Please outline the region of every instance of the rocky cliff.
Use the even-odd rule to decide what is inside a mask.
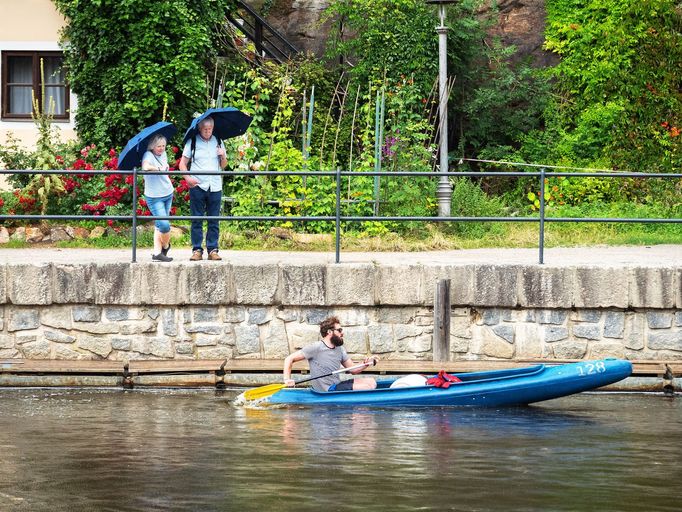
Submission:
[[[479,16],[484,17],[495,16],[497,20],[489,35],[499,37],[505,45],[515,45],[518,49],[517,58],[531,57],[535,65],[543,66],[551,64],[555,56],[542,50],[546,14],[545,9],[545,0],[486,0],[484,5],[479,9]],[[266,14],[267,21],[290,40],[298,49],[320,55],[324,52],[325,42],[329,34],[330,26],[321,23],[320,19],[324,9],[329,5],[329,0],[246,0],[249,5]]]
[[[545,24],[546,20],[545,0],[486,0],[486,5],[479,10],[479,15],[489,17],[495,15],[497,19],[490,33],[492,37],[499,37],[505,46],[515,45],[518,50],[516,59],[531,57],[533,63],[538,66],[547,66],[556,63],[556,55],[543,50]]]

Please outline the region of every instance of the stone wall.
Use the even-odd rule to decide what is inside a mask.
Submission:
[[[431,360],[432,354],[434,288],[438,279],[451,279],[451,359],[588,359],[610,356],[647,360],[682,359],[682,268],[549,267],[537,265],[379,265],[370,263],[331,265],[236,265],[225,263],[210,265],[111,264],[12,264],[0,265],[0,358],[131,360],[135,359],[282,358],[292,351],[318,339],[318,323],[332,313],[342,318],[347,349],[354,354],[378,353],[385,359]]]
[[[343,323],[347,350],[356,354],[376,353],[387,359],[431,360],[433,325],[432,311],[428,308],[400,307],[312,309],[300,308],[223,306],[162,308],[74,305],[37,308],[25,306],[4,306],[2,313],[5,326],[0,337],[0,358],[59,359],[175,359],[250,358],[281,359],[290,352],[318,339],[317,323],[330,313],[339,315]],[[647,360],[682,359],[682,310],[653,311],[468,308],[453,308],[451,325],[451,360],[508,359],[590,359],[610,356]]]

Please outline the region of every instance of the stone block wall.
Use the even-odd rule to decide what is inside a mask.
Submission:
[[[433,320],[433,296],[437,279],[451,279],[452,297],[450,342],[451,360],[508,359],[587,359],[611,356],[647,360],[682,359],[682,270],[678,268],[590,268],[500,265],[464,265],[456,266],[347,264],[333,265],[229,265],[82,264],[27,265],[0,265],[0,358],[59,359],[191,359],[224,358],[278,359],[319,338],[318,323],[331,313],[341,317],[347,349],[355,355],[378,354],[385,359],[430,360],[432,356]]]
[[[218,306],[158,307],[133,307],[86,305],[55,306],[38,308],[8,305],[1,308],[0,358],[55,359],[108,359],[112,360],[246,358],[282,359],[292,351],[319,339],[318,323],[329,314],[339,315],[344,327],[346,349],[354,355],[379,354],[385,359],[430,360],[432,356],[433,319],[432,309],[425,307],[392,307],[334,308]],[[458,307],[452,309],[450,342],[451,360],[514,359],[590,359],[611,356],[631,359],[654,360],[682,359],[682,310],[655,311],[528,309]]]

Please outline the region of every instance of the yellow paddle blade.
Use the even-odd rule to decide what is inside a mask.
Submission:
[[[252,389],[245,391],[243,395],[245,399],[250,400],[255,400],[269,396],[286,387],[284,383],[280,384],[271,384]]]

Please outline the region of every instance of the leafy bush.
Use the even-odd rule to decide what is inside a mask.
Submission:
[[[560,99],[552,104],[546,114],[547,130],[534,136],[539,142],[529,141],[537,148],[545,146],[545,150],[534,154],[532,158],[546,163],[562,161],[587,166],[599,161],[613,168],[642,171],[667,172],[682,168],[682,144],[680,135],[682,104],[682,95],[679,90],[682,56],[682,14],[676,0],[606,0],[583,2],[568,0],[551,0],[546,3],[548,16],[545,47],[561,56],[561,62],[550,72],[556,83]]]
[[[0,144],[0,159],[5,169],[14,170],[21,170],[33,168],[35,163],[33,153],[21,145],[21,141],[15,137],[12,132],[7,132],[5,144]],[[23,186],[28,179],[24,175],[14,174],[10,174],[7,179],[14,184],[19,183]],[[22,179],[24,183],[21,183]]]
[[[543,71],[532,68],[527,62],[522,61],[512,66],[508,60],[516,51],[513,47],[502,48],[498,43],[481,49],[482,54],[486,57],[486,62],[478,62],[477,72],[468,77],[469,87],[463,86],[458,100],[461,104],[458,126],[461,135],[458,144],[459,154],[474,155],[482,159],[505,159],[513,148],[518,148],[525,134],[542,127],[542,115],[550,99],[550,83]]]
[[[395,82],[402,76],[415,77],[421,96],[426,98],[438,74],[438,41],[435,35],[434,12],[422,0],[332,0],[324,13],[323,20],[333,22],[334,26],[328,42],[328,55],[331,59],[342,57],[352,62],[351,74],[358,83],[380,82],[385,78]]]
[[[168,119],[180,126],[187,126],[194,111],[206,105],[206,69],[210,67],[207,62],[215,52],[211,37],[213,26],[221,20],[229,0],[159,0],[152,2],[146,0],[104,1],[55,0],[56,5],[68,21],[63,33],[65,59],[71,89],[79,96],[76,122],[79,135],[83,140],[106,146],[121,146],[140,129],[163,118],[168,105]]]
[[[377,94],[384,90],[385,124],[384,138],[380,141],[383,170],[431,171],[434,151],[429,139],[433,128],[426,118],[425,107],[414,80],[404,77],[362,90],[358,87],[348,87],[343,91],[327,78],[327,74],[305,59],[296,65],[275,70],[267,68],[269,80],[263,80],[259,71],[253,70],[241,76],[230,79],[223,101],[257,113],[249,135],[229,141],[230,167],[236,170],[252,170],[285,171],[345,169],[346,160],[357,176],[343,177],[343,215],[373,215],[374,178],[362,174],[375,168]],[[226,184],[226,194],[233,198],[232,214],[242,216],[278,214],[294,216],[306,215],[329,216],[335,213],[335,180],[330,177],[284,175],[278,176],[236,177]],[[379,191],[380,215],[429,215],[433,213],[433,184],[428,180],[390,179],[383,177]],[[323,90],[316,88],[310,154],[306,159],[300,140],[303,104],[313,78],[322,80]],[[334,224],[327,222],[290,223],[284,221],[283,226],[314,232],[328,232]],[[356,231],[361,226],[351,222],[346,228]],[[255,223],[248,222],[247,228],[260,229]],[[335,88],[333,95],[326,87]],[[348,97],[339,100],[340,94]]]
[[[451,212],[451,216],[468,217],[487,217],[502,216],[505,209],[504,205],[500,198],[488,196],[479,185],[466,178],[454,179]],[[472,237],[478,237],[490,232],[499,232],[501,228],[498,224],[469,221],[450,224],[449,230],[462,235]]]

